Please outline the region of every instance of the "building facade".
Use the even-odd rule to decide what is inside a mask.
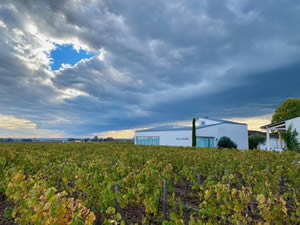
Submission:
[[[297,139],[300,144],[300,117],[296,117],[291,119],[279,122],[268,124],[261,127],[261,129],[265,129],[266,131],[266,150],[272,150],[271,147],[271,131],[278,131],[279,135],[280,149],[284,149],[284,143],[281,136],[281,132],[283,132],[285,131],[291,126],[293,130],[295,129],[298,133]]]
[[[220,138],[224,136],[228,137],[237,144],[238,149],[248,149],[248,128],[247,124],[238,123],[224,120],[205,118],[199,118],[199,124],[196,128],[196,147],[217,147],[217,144]],[[144,130],[139,130],[135,132],[135,144],[140,145],[155,145],[178,146],[183,146],[185,147],[192,146],[192,127],[172,125],[167,126],[163,126]]]
[[[277,133],[270,133],[270,150],[282,151],[280,150],[282,150],[280,146],[282,145],[284,149],[285,144],[283,140],[282,141],[281,145],[280,142],[279,134]],[[265,132],[257,131],[252,131],[250,130],[248,131],[249,137],[252,135],[258,134],[266,137],[266,133]],[[257,149],[263,150],[267,150],[267,142],[266,140],[262,143],[258,144]]]

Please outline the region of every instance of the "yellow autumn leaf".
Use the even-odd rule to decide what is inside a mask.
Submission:
[[[210,196],[209,190],[206,190],[205,193],[205,197],[204,195],[205,200],[208,200]]]
[[[86,218],[85,223],[86,225],[90,225],[93,224],[96,219],[96,218],[93,212],[90,212],[88,216]]]
[[[256,200],[261,204],[263,204],[265,202],[265,198],[263,194],[259,194],[258,196],[257,194]]]
[[[119,223],[115,220],[110,220],[110,223],[116,225]]]
[[[35,215],[31,217],[31,220],[32,222],[36,222],[38,217],[38,214],[35,214]]]
[[[16,217],[17,210],[15,209],[14,209],[11,215],[13,219],[14,218]]]
[[[287,215],[287,211],[288,211],[286,207],[284,206],[282,206],[281,209],[284,214]]]
[[[52,217],[49,217],[46,222],[45,225],[50,225],[52,221]]]
[[[286,201],[282,198],[280,198],[280,202],[283,203],[281,204],[285,206],[286,205]]]
[[[236,194],[237,190],[238,189],[233,188],[232,191],[232,195],[234,196]]]
[[[69,209],[72,209],[73,207],[73,202],[71,201],[69,201],[67,205],[68,210]]]

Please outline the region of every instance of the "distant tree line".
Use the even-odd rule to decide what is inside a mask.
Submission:
[[[0,142],[12,142],[15,141],[11,138],[0,138]]]
[[[100,142],[115,141],[115,139],[111,137],[103,138],[98,138],[98,136],[94,136],[93,138],[82,138],[84,139],[78,138],[80,139],[76,138],[68,138],[67,141],[70,142],[74,142],[78,141],[87,143],[88,142]]]

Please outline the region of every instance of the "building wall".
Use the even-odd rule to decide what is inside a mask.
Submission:
[[[221,123],[219,121],[215,121],[207,118],[199,118],[199,126],[201,126],[201,122],[204,122],[206,124],[204,125],[209,125]]]
[[[184,146],[184,147],[188,146],[192,146],[192,130],[181,130],[175,131],[177,130],[173,131],[153,131],[141,132],[137,132],[135,133],[135,137],[137,137],[138,136],[159,136],[160,138],[160,145],[175,146]],[[136,144],[136,138],[134,139],[134,143]]]
[[[223,135],[228,137],[237,144],[238,149],[248,149],[248,129],[247,125],[232,124],[228,124],[224,123],[225,124],[221,124],[209,127],[197,129],[196,132],[196,136],[207,137],[215,137],[215,147],[217,146],[217,142]],[[192,146],[192,130],[183,130],[176,131],[158,131],[136,132],[134,137],[141,136],[160,136],[160,145],[177,146]],[[136,145],[136,137],[134,141]]]
[[[286,121],[286,128],[287,130],[289,126],[292,125],[292,128],[297,130],[298,134],[298,142],[300,142],[300,117],[296,117],[298,118],[291,119]]]
[[[233,124],[232,124],[225,123],[221,124],[209,127],[198,129],[197,128],[196,135],[197,136],[210,137],[214,137],[215,139],[215,145],[216,147],[219,140],[222,136],[224,136],[228,137],[237,144],[237,148],[240,149],[247,149],[249,148],[248,141],[248,127],[247,125]]]

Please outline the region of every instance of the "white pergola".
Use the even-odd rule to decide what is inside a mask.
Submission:
[[[265,125],[261,127],[261,129],[265,129],[266,130],[267,146],[267,150],[270,151],[270,131],[279,131],[278,134],[279,132],[280,147],[282,150],[282,140],[281,131],[285,131],[286,129],[286,125],[285,121],[281,121],[283,122],[278,122]]]

